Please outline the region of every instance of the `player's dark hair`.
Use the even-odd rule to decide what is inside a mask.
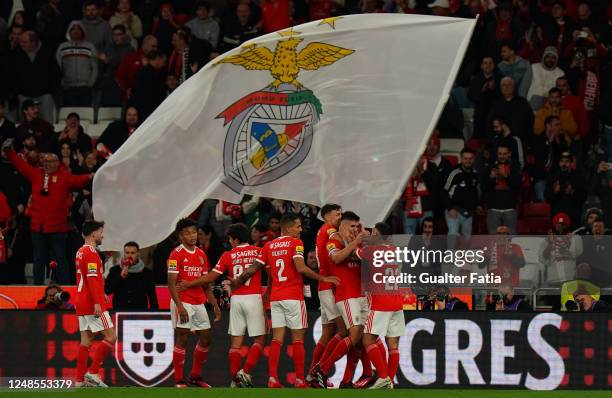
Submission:
[[[93,220],[86,220],[83,224],[82,228],[82,232],[83,236],[87,237],[91,235],[94,232],[104,227],[104,222],[100,221],[98,221],[91,219]]]
[[[392,230],[391,226],[383,222],[377,222],[374,227],[380,234],[381,235],[385,236],[389,236],[392,234]]]
[[[196,222],[193,220],[189,218],[183,218],[178,221],[176,225],[176,229],[175,229],[177,233],[181,233],[184,229],[191,227],[196,227]]]
[[[337,204],[325,204],[321,209],[321,216],[324,217],[325,217],[325,215],[333,211],[341,211],[341,206]]]
[[[124,248],[127,247],[134,247],[138,250],[140,249],[139,244],[134,241],[130,241],[124,244]]]
[[[229,238],[236,239],[241,243],[247,243],[250,238],[250,232],[248,228],[245,224],[241,223],[235,223],[237,224],[232,224],[228,226],[227,232],[226,234]]]
[[[260,233],[264,233],[268,231],[268,227],[266,225],[260,224],[256,224],[251,227],[251,229],[254,229],[260,232]]]
[[[293,213],[287,213],[280,218],[280,225],[283,230],[293,225],[296,221],[300,219],[300,215]]]
[[[358,222],[360,221],[360,217],[355,213],[351,211],[346,211],[342,213],[341,220],[339,221],[353,221]]]

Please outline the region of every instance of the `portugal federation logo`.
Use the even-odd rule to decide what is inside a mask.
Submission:
[[[254,44],[244,46],[242,53],[223,58],[216,63],[228,63],[241,66],[248,70],[268,70],[274,79],[269,85],[261,90],[251,93],[235,102],[219,114],[218,118],[223,118],[228,130],[224,145],[224,184],[239,194],[245,186],[254,186],[269,183],[285,175],[300,165],[308,155],[312,144],[315,127],[322,113],[322,105],[313,92],[297,80],[300,70],[316,70],[324,66],[328,66],[353,53],[354,51],[329,44],[317,42],[312,42],[298,52],[297,48],[304,39],[292,36],[299,33],[289,29],[278,34],[289,37],[278,41],[274,50]]]

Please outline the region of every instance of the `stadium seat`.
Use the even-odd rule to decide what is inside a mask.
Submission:
[[[550,205],[546,203],[526,203],[523,207],[523,220],[517,233],[521,234],[538,235],[547,234],[551,224],[550,213]]]
[[[54,131],[57,132],[62,132],[65,127],[65,122],[64,120],[60,120],[59,122],[54,124]]]
[[[459,162],[460,158],[458,153],[441,153],[442,157],[448,160],[454,168]]]
[[[98,109],[96,122],[100,123],[102,121],[113,121],[121,119],[122,113],[122,107],[102,107]]]
[[[440,146],[441,152],[448,153],[460,153],[462,149],[463,149],[465,145],[464,140],[455,138],[446,138],[440,140]]]
[[[93,124],[89,126],[88,134],[93,138],[99,138],[111,122],[112,121],[101,121],[96,124]]]
[[[58,123],[65,121],[67,115],[74,112],[78,114],[81,120],[81,125],[85,119],[91,123],[95,122],[94,121],[94,111],[92,107],[63,107],[59,109],[58,119]]]

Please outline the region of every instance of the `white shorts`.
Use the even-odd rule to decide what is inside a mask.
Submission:
[[[306,329],[308,326],[306,309],[304,300],[283,300],[279,301],[271,301],[271,318],[272,328],[286,327],[290,329]]]
[[[322,324],[327,324],[334,323],[335,319],[341,316],[336,305],[335,300],[334,293],[332,289],[328,289],[326,290],[318,292],[320,303],[321,318]]]
[[[343,319],[347,329],[354,326],[363,326],[369,313],[369,300],[365,297],[360,297],[358,298],[351,298],[337,302],[336,305]]]
[[[233,336],[243,336],[248,328],[248,334],[252,337],[266,335],[266,324],[262,298],[261,294],[250,294],[248,295],[235,295],[231,296],[230,307],[230,316],[228,333]]]
[[[387,337],[399,337],[404,334],[405,326],[404,314],[402,310],[394,311],[384,311],[370,310],[370,311],[366,320],[364,329],[364,333]]]
[[[79,326],[79,331],[86,331],[88,330],[94,333],[100,332],[100,331],[113,328],[114,325],[108,311],[103,311],[101,318],[94,315],[82,315],[78,316]]]
[[[178,309],[173,300],[172,299],[170,304],[171,314],[172,328],[182,328],[189,329],[192,331],[210,329],[211,326],[206,308],[204,304],[195,305],[187,303],[182,303],[188,314],[188,321],[181,324]]]

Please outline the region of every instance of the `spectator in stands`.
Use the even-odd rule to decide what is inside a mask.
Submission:
[[[583,26],[580,28],[575,30],[572,34],[573,39],[565,49],[564,55],[566,59],[570,59],[576,52],[582,53],[585,57],[585,66],[597,74],[600,69],[602,62],[609,54],[609,50],[605,40],[602,42],[597,34],[593,32],[589,26]]]
[[[224,211],[223,201],[212,199],[206,199],[202,204],[198,220],[198,226],[207,225],[212,226],[217,236],[225,236],[225,232],[227,228],[232,222],[232,216]]]
[[[562,108],[562,96],[561,92],[558,88],[554,87],[549,90],[548,99],[544,106],[539,110],[536,113],[534,128],[534,134],[538,135],[545,131],[545,126],[544,122],[548,116],[556,116],[559,118],[561,130],[561,134],[563,134],[570,138],[576,137],[577,127],[576,123],[570,110]]]
[[[612,306],[604,301],[602,300],[594,300],[593,298],[587,289],[580,287],[574,292],[574,299],[579,307],[580,311],[585,312],[612,312]]]
[[[548,177],[545,195],[546,199],[551,205],[551,210],[552,214],[563,213],[569,215],[569,219],[575,222],[579,219],[580,209],[585,198],[585,186],[582,176],[572,169],[573,156],[568,152],[563,152],[560,157],[558,169],[552,171]]]
[[[31,184],[31,224],[34,270],[34,283],[40,285],[44,283],[45,269],[53,258],[57,263],[57,282],[64,284],[75,282],[69,280],[68,262],[66,256],[66,242],[68,227],[68,205],[71,191],[82,188],[90,182],[92,175],[73,175],[59,168],[60,164],[58,156],[54,154],[47,154],[43,157],[42,168],[35,168],[28,164],[13,151],[8,149],[4,154],[13,165]]]
[[[78,159],[75,153],[73,153],[71,144],[69,140],[60,140],[59,145],[58,156],[61,164],[67,171],[73,174],[78,170]]]
[[[8,39],[9,41],[8,46],[9,50],[14,50],[20,46],[20,44],[21,40],[20,40],[22,33],[26,30],[21,26],[12,26],[9,31]]]
[[[511,150],[512,162],[522,170],[525,165],[523,146],[522,140],[513,134],[508,123],[504,120],[495,119],[493,122],[493,135],[488,146],[492,154],[492,161],[494,162],[497,158],[497,148],[501,145],[507,146]]]
[[[336,15],[338,4],[333,0],[310,0],[308,4],[308,17],[310,21],[316,21],[322,19],[328,18]],[[401,0],[406,4],[407,4],[407,1]]]
[[[501,75],[495,65],[493,57],[489,56],[484,56],[480,65],[480,72],[473,76],[468,89],[467,96],[474,105],[474,138],[484,138],[488,129],[487,122],[487,117],[491,109],[492,104],[495,99],[499,97],[499,84],[501,79]]]
[[[115,77],[118,69],[124,58],[133,51],[132,47],[127,36],[125,27],[122,25],[115,25],[112,30],[112,38],[111,42],[104,50],[104,52],[100,58],[101,62],[101,77],[100,81],[101,97],[100,102],[102,106],[118,106],[122,105],[122,92],[116,81]]]
[[[12,58],[11,82],[18,97],[19,101],[19,107],[23,110],[23,103],[26,99],[37,101],[40,106],[41,118],[50,123],[54,123],[54,103],[52,95],[58,87],[60,73],[52,54],[47,47],[41,44],[36,33],[32,31],[27,31],[22,33],[19,39],[19,48],[16,49]]]
[[[589,190],[589,194],[596,196],[601,204],[601,207],[603,211],[603,217],[607,225],[612,225],[612,185],[610,175],[612,168],[610,167],[608,162],[601,160],[594,171],[590,173]]]
[[[440,181],[445,181],[447,177],[453,169],[453,166],[450,161],[442,156],[440,150],[441,141],[440,143],[439,129],[435,129],[430,138],[427,144],[425,151],[425,155],[428,161],[434,164],[440,177]]]
[[[446,247],[446,240],[441,238],[443,236],[436,236],[434,228],[434,218],[430,217],[424,219],[422,222],[420,235],[416,235],[411,238],[408,244],[408,248],[412,250],[420,250],[424,248],[426,250],[444,250]],[[417,264],[415,271],[419,273],[427,272],[430,275],[440,275],[441,267],[441,261],[435,261],[438,259],[435,258],[425,259]]]
[[[159,50],[169,56],[173,50],[172,43],[172,37],[174,32],[180,27],[174,16],[174,9],[171,3],[164,3],[160,6],[159,13],[159,17],[156,17],[153,23],[151,34],[157,38],[159,45]]]
[[[69,24],[67,35],[69,40],[60,45],[56,52],[56,59],[62,73],[63,101],[63,106],[92,106],[92,89],[98,77],[98,65],[97,52],[93,44],[86,41],[85,33],[82,24],[78,21],[74,21]]]
[[[492,273],[501,278],[503,284],[508,284],[511,286],[518,286],[520,282],[520,270],[526,263],[524,255],[520,245],[513,243],[511,238],[512,232],[508,226],[500,225],[495,231],[496,236],[491,238],[487,243],[484,252],[485,261],[477,264],[480,269],[486,267],[487,273]]]
[[[305,303],[308,310],[318,310],[320,307],[320,301],[318,295],[318,281],[308,278],[305,282],[304,289],[304,293]],[[315,272],[319,273],[319,268],[315,250],[313,249],[308,251],[306,258],[306,264],[309,268]]]
[[[115,76],[117,83],[124,93],[124,99],[130,99],[132,94],[132,88],[137,72],[147,64],[147,56],[154,51],[156,51],[158,46],[158,41],[156,37],[148,34],[143,40],[142,46],[140,50],[131,53],[125,56],[118,68]]]
[[[587,209],[585,217],[585,224],[572,232],[575,235],[593,235],[592,228],[593,222],[599,219],[603,219],[603,213],[601,209],[597,208],[591,208]]]
[[[522,86],[522,82],[530,67],[529,62],[521,58],[516,52],[514,44],[506,42],[501,47],[501,57],[502,61],[498,64],[498,67],[503,76],[511,78],[518,90],[517,95],[525,97],[527,93],[527,87]]]
[[[54,151],[55,147],[55,140],[53,130],[53,126],[47,121],[40,118],[40,110],[39,103],[37,100],[27,99],[22,102],[22,119],[23,121],[17,128],[16,134],[18,142],[22,142],[27,134],[32,134],[36,139],[37,147],[43,151]]]
[[[36,29],[44,39],[45,43],[50,48],[56,48],[60,43],[64,41],[64,36],[68,21],[67,17],[62,13],[62,9],[60,7],[61,0],[48,0],[46,4],[42,6],[36,16]]]
[[[178,86],[178,80],[176,76],[170,74],[166,76],[165,83],[165,98],[171,95]]]
[[[456,237],[461,234],[466,241],[470,239],[472,232],[472,218],[480,201],[480,187],[478,174],[473,167],[475,155],[474,151],[468,148],[464,148],[461,152],[461,162],[448,176],[444,185],[443,191],[446,208],[445,218],[448,227],[449,243],[450,248],[456,248]]]
[[[106,128],[98,140],[96,148],[102,157],[105,158],[116,152],[136,129],[139,124],[139,118],[138,111],[134,106],[129,106],[126,110],[124,119],[113,122]]]
[[[109,19],[110,26],[113,27],[120,24],[125,26],[133,48],[138,48],[137,41],[142,37],[143,33],[142,23],[138,15],[134,14],[131,9],[130,0],[118,0],[117,7],[115,14]]]
[[[91,137],[85,133],[83,128],[80,124],[80,116],[74,112],[70,112],[65,119],[65,126],[57,138],[57,142],[67,142],[70,144],[72,152],[75,154],[79,153],[84,154],[92,150],[93,148]]]
[[[588,133],[590,128],[590,124],[583,101],[577,96],[572,93],[569,83],[566,77],[563,76],[557,79],[556,86],[560,91],[562,96],[562,100],[561,107],[570,111],[577,125],[577,132],[579,137],[584,138]]]
[[[553,229],[549,232],[549,236],[541,244],[539,250],[539,262],[545,266],[544,279],[547,286],[554,287],[558,287],[565,282],[574,278],[576,270],[576,258],[582,254],[582,239],[570,233],[571,220],[567,214],[563,213],[558,213],[553,217],[552,224]]]
[[[515,95],[515,83],[513,79],[509,77],[503,77],[500,83],[501,98],[496,99],[492,105],[488,120],[488,126],[491,126],[492,120],[496,119],[506,120],[513,134],[519,137],[523,140],[531,135],[533,128],[533,122],[534,118],[532,110],[525,98]]]
[[[153,272],[144,265],[139,253],[139,245],[135,242],[128,242],[124,245],[123,254],[119,263],[110,268],[105,284],[105,293],[109,295],[113,295],[112,305],[114,310],[137,310],[158,309],[158,302],[156,294],[156,288],[153,276]]]
[[[198,247],[203,250],[206,254],[211,265],[212,264],[216,264],[221,256],[224,250],[222,241],[216,233],[214,228],[208,225],[200,225],[197,230],[198,236]]]
[[[222,37],[219,46],[219,51],[222,53],[230,50],[240,45],[248,40],[250,40],[260,35],[260,30],[257,24],[251,21],[251,9],[248,4],[239,3],[236,8],[235,14],[226,19],[223,24]]]
[[[80,21],[82,27],[85,33],[85,36],[89,42],[93,44],[97,51],[99,57],[103,59],[106,54],[104,53],[111,44],[111,27],[109,23],[100,17],[100,10],[98,7],[98,2],[95,0],[86,0],[83,6],[83,17]]]
[[[213,49],[217,48],[220,32],[220,28],[218,22],[213,19],[210,15],[210,5],[206,2],[202,0],[197,0],[195,10],[196,17],[187,22],[186,25],[191,31],[192,35],[198,39],[207,41]]]
[[[567,10],[565,2],[561,1],[555,1],[552,6],[551,11],[551,17],[547,18],[543,26],[545,37],[547,41],[556,47],[559,52],[563,51],[569,43],[571,39],[571,32],[573,31],[572,20],[566,16]]]
[[[75,308],[74,304],[70,303],[70,294],[62,289],[60,285],[53,283],[45,287],[45,292],[43,297],[37,303],[36,310],[74,310]]]
[[[485,195],[487,203],[487,222],[488,232],[491,234],[495,233],[500,225],[507,226],[510,230],[510,234],[516,234],[517,213],[516,208],[518,201],[518,196],[521,186],[521,179],[522,175],[519,165],[512,162],[511,148],[505,144],[500,144],[497,148],[497,161],[487,170],[482,182],[483,192]]]
[[[264,33],[268,33],[280,30],[285,29],[291,26],[289,15],[289,0],[265,0],[260,3],[261,9],[261,19],[263,31]]]
[[[14,138],[16,137],[16,128],[14,123],[6,118],[6,107],[4,101],[0,100],[0,146],[5,139]]]
[[[139,71],[136,76],[133,88],[133,93],[132,102],[138,111],[139,117],[144,120],[159,106],[166,96],[164,81],[164,75],[167,59],[165,54],[161,52],[155,51],[149,54],[147,65]]]
[[[424,157],[417,164],[414,171],[407,184],[404,195],[405,205],[402,213],[403,229],[403,233],[413,235],[418,232],[424,219],[433,217],[437,204],[437,199],[441,184],[440,177],[436,166]]]
[[[576,93],[583,103],[590,118],[596,107],[597,102],[600,92],[600,79],[597,72],[587,64],[587,53],[582,49],[578,47],[571,57],[571,61],[566,75],[570,84],[572,91]]]
[[[487,310],[504,311],[517,311],[522,312],[533,311],[530,305],[523,296],[514,295],[513,285],[509,283],[505,283],[499,288],[499,292],[495,296],[493,302],[487,305]]]
[[[519,88],[519,91],[527,91],[526,98],[534,111],[539,110],[544,104],[551,88],[556,87],[556,80],[560,77],[564,76],[564,71],[557,66],[559,57],[557,49],[551,45],[545,49],[540,63],[535,63],[531,65],[522,81],[523,88]]]
[[[265,225],[257,224],[251,228],[251,236],[250,243],[254,245],[254,246],[261,247],[265,244],[264,238],[266,231],[267,233],[267,228]]]
[[[594,274],[600,285],[605,286],[611,282],[610,276],[604,277],[606,271],[611,274],[609,265],[612,254],[612,240],[608,236],[612,233],[605,227],[605,222],[603,218],[598,217],[591,223],[591,236],[583,236],[583,253],[579,260],[590,264]]]
[[[519,51],[519,55],[531,63],[536,63],[541,61],[542,55],[545,49],[549,46],[549,42],[545,39],[542,27],[533,23],[529,28],[525,34],[524,43]]]
[[[489,9],[484,16],[486,23],[485,27],[486,31],[487,50],[493,52],[499,52],[500,48],[499,43],[508,43],[517,44],[521,38],[521,34],[519,21],[513,17],[514,12],[514,8],[511,1],[502,0],[498,2],[498,6],[493,9]]]

